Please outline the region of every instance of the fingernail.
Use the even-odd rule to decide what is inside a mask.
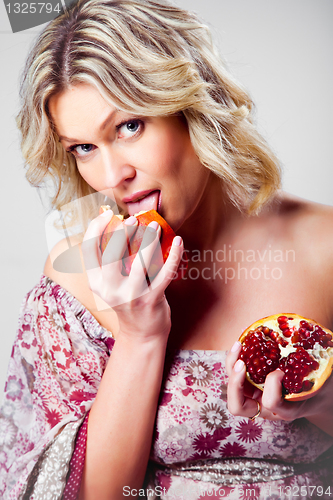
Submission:
[[[231,352],[236,352],[239,348],[241,345],[242,344],[238,341],[236,341],[232,347],[231,350]]]
[[[182,238],[180,236],[176,236],[173,240],[173,245],[178,246],[180,246],[182,242]]]
[[[157,230],[159,226],[159,224],[155,221],[151,221],[153,222],[149,223],[148,227],[156,231],[157,231]]]
[[[236,372],[240,372],[243,369],[244,363],[242,360],[238,359],[234,367],[234,369]]]
[[[135,216],[131,216],[125,220],[124,223],[126,225],[134,225],[137,221],[136,217]]]

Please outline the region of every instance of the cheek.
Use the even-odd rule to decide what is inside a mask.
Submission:
[[[93,175],[93,170],[90,168],[86,167],[83,165],[77,165],[77,170],[80,175],[85,181],[87,184],[97,191],[98,191],[104,188],[100,185],[100,180],[98,174],[97,176],[95,171]]]
[[[89,184],[90,184],[89,171],[84,169],[84,168],[78,165],[77,166],[77,170],[81,177]]]
[[[177,177],[181,174],[190,162],[189,159],[195,157],[194,153],[192,156],[192,148],[188,137],[175,131],[170,131],[167,133],[161,134],[155,137],[154,140],[150,142],[148,152],[155,173],[160,176],[168,176],[169,174]]]

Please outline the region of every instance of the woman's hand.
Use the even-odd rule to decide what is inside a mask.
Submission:
[[[167,336],[171,328],[170,309],[164,294],[165,290],[175,275],[183,252],[183,245],[180,237],[175,238],[167,260],[157,275],[150,284],[147,283],[146,274],[153,255],[158,248],[161,231],[160,226],[155,222],[150,223],[145,232],[140,249],[133,262],[129,276],[122,276],[122,258],[127,248],[128,241],[134,236],[138,223],[136,217],[130,217],[116,228],[103,254],[100,249],[100,240],[103,232],[114,213],[109,209],[91,222],[85,235],[82,246],[83,257],[91,290],[99,296],[117,313],[121,334],[129,336],[134,335],[136,339],[147,339],[159,336]]]
[[[333,394],[333,377],[331,376],[320,390],[303,401],[299,402],[294,402],[285,400],[282,395],[282,380],[285,373],[278,369],[270,373],[267,377],[265,382],[264,391],[258,389],[248,382],[246,378],[246,368],[244,362],[238,358],[241,350],[241,346],[240,342],[236,342],[228,354],[226,361],[227,372],[229,377],[228,390],[228,409],[233,415],[251,418],[258,412],[258,401],[260,405],[260,417],[266,419],[291,421],[298,418],[304,417],[311,421],[326,432],[332,435],[333,403],[332,392]]]
[[[103,500],[123,498],[123,488],[126,484],[132,489],[142,488],[148,462],[159,396],[163,375],[166,347],[171,324],[169,305],[163,293],[174,277],[183,252],[183,245],[180,237],[175,237],[168,259],[150,284],[147,283],[146,274],[153,255],[159,244],[161,229],[157,224],[151,223],[146,230],[140,250],[134,259],[129,276],[122,275],[122,258],[127,247],[127,241],[134,236],[137,226],[137,218],[130,217],[117,227],[102,255],[100,248],[101,235],[113,216],[110,210],[91,221],[81,246],[90,287],[98,295],[118,314],[119,330],[95,400],[89,415],[85,467],[81,488],[81,497],[88,500],[97,498]]]

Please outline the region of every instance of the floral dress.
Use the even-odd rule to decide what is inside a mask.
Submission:
[[[264,420],[258,417],[255,421],[242,417],[236,417],[227,412],[226,393],[228,379],[225,367],[226,351],[204,351],[180,350],[168,356],[166,372],[157,415],[154,441],[144,489],[149,498],[161,498],[167,500],[202,500],[210,498],[221,499],[225,498],[237,500],[251,498],[256,500],[324,498],[333,498],[333,439],[304,418],[292,422]]]
[[[226,403],[225,351],[190,351],[182,350],[167,354],[164,380],[158,409],[151,453],[145,483],[140,491],[134,492],[124,485],[124,497],[133,498],[135,493],[141,498],[172,500],[237,499],[250,498],[255,500],[329,498],[333,497],[333,438],[304,419],[287,422],[273,422],[259,418],[254,421],[230,415]],[[0,415],[0,499],[65,500],[76,498],[84,463],[87,421],[89,411],[96,395],[101,378],[114,343],[110,333],[70,294],[47,277],[42,276],[39,283],[27,296],[22,307],[17,335],[12,352]]]

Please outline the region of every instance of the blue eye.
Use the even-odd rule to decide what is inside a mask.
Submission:
[[[93,149],[95,147],[91,144],[81,144],[83,145],[79,145],[75,146],[75,150],[77,153],[82,155],[90,153]],[[81,152],[80,150],[81,148]]]
[[[76,156],[78,157],[82,157],[87,155],[92,152],[95,148],[96,147],[92,144],[81,144],[77,145],[77,144],[70,147],[69,150],[72,153]]]
[[[117,138],[124,140],[139,137],[144,129],[144,122],[140,119],[133,119],[122,122],[116,128],[117,134]],[[72,144],[67,151],[72,153],[76,158],[82,160],[89,156],[96,148],[95,144],[87,143],[82,144]]]
[[[133,137],[139,130],[140,132],[143,125],[143,124],[141,120],[130,120],[126,122],[121,124],[117,127],[118,129],[118,133],[120,138],[128,138]]]

